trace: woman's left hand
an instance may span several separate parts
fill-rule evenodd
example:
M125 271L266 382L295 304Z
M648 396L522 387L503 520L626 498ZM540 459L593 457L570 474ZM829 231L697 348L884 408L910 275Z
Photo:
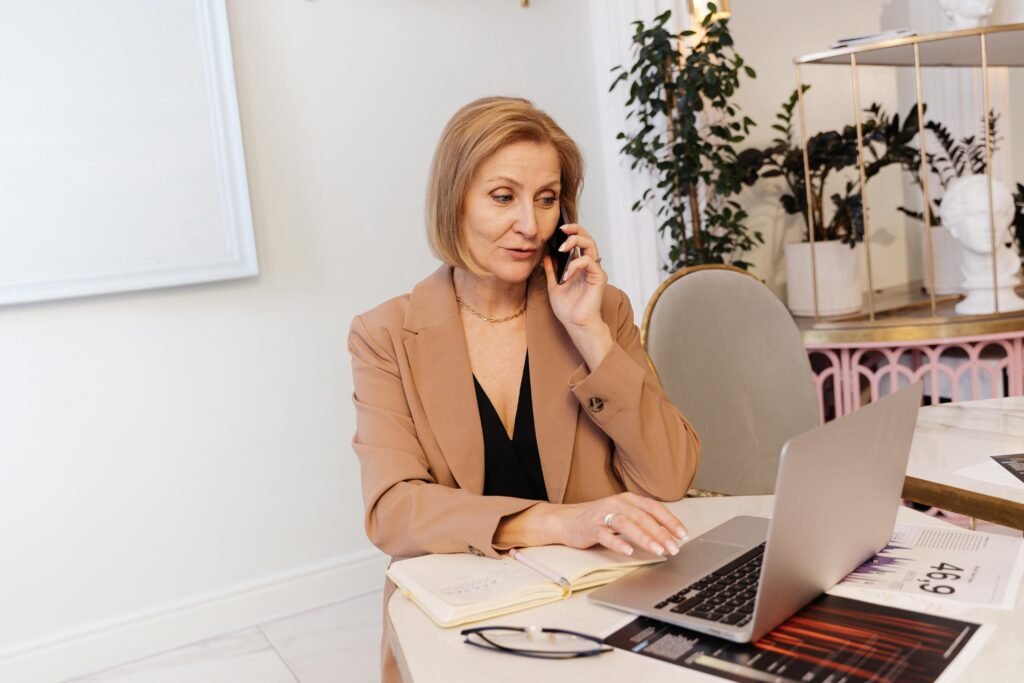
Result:
M600 257L594 240L584 228L577 224L567 224L559 228L570 236L561 247L563 251L569 251L574 247L580 247L581 256L572 260L567 266L562 283L557 283L553 263L550 256L544 255L543 266L546 274L548 295L554 314L563 325L590 368L594 368L607 353L614 342L609 329L601 316L601 307L607 275L600 265Z

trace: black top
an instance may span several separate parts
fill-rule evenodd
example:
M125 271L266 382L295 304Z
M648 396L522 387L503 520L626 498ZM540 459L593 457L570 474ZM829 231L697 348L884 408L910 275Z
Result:
M529 361L527 356L524 367L515 422L511 439L488 396L474 376L474 381L484 440L485 462L484 495L498 495L548 501L538 450L532 408L531 388L529 376Z

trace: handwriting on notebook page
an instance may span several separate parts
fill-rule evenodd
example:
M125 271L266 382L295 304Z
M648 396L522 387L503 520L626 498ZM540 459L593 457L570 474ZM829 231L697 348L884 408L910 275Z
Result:
M451 604L456 605L470 604L520 591L544 581L537 573L511 560L493 561L493 568L482 572L480 564L475 564L471 570L450 572L444 577L438 577L422 582L425 588L438 595Z

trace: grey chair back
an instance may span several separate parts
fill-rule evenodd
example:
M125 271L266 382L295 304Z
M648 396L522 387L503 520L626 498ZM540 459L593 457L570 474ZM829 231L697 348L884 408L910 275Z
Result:
M809 360L797 327L784 305L766 286L747 272L728 266L701 266L680 270L662 284L647 306L642 327L642 341L669 397L696 429L704 447L693 487L706 491L732 495L773 494L780 449L788 439L820 424L820 409Z

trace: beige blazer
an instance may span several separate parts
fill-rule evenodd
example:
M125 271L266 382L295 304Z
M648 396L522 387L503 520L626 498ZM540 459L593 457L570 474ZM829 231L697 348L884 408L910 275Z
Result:
M396 558L432 553L470 552L497 557L491 540L502 517L522 511L537 501L484 495L484 443L466 342L455 297L451 268L444 265L412 290L353 319L348 342L352 359L357 428L352 444L360 460L367 535L380 549ZM527 340L536 438L549 502L572 504L630 491L667 501L682 498L695 474L700 449L697 435L668 399L647 362L627 297L614 287L606 286L602 314L618 343L596 369L588 369L551 309L543 279L532 279L527 298Z

